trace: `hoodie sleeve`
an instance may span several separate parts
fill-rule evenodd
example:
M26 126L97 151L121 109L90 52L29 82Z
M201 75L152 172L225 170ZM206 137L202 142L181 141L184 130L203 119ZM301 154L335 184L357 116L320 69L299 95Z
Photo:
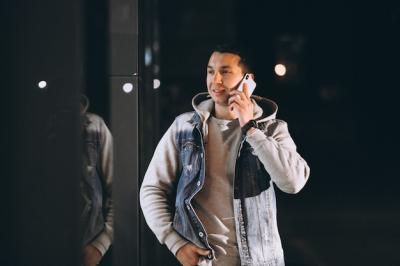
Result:
M266 170L270 175L273 182L284 192L293 194L299 192L304 186L308 179L310 173L310 169L305 160L297 153L295 144L289 133L287 123L280 120L276 120L268 126L268 136L262 131L258 129L251 131L246 137L247 142L252 146L255 154L263 164Z
M140 204L147 224L154 233L161 244L165 244L175 256L179 248L189 242L183 238L172 227L173 215L171 211L171 207L174 203L169 200L174 188L174 184L179 170L179 157L175 138L176 126L176 122L174 122L164 135L158 144L143 180L140 191Z

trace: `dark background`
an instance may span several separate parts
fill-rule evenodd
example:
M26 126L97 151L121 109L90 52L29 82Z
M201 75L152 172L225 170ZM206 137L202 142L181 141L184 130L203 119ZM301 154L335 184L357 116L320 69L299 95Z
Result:
M102 116L110 127L116 141L117 165L114 196L117 202L116 237L113 265L176 265L176 260L165 247L160 245L145 223L138 207L138 188L158 141L176 116L191 109L191 98L195 94L206 90L205 80L210 48L220 43L237 42L252 50L256 60L256 94L276 101L279 107L278 118L285 120L301 154L311 167L311 176L306 186L299 194L291 195L278 192L278 219L287 265L399 265L400 233L398 153L399 144L397 90L399 90L400 4L394 0L369 3L358 1L293 1L220 0L188 1L178 0L58 1L39 0L31 3L20 0L1 2L2 28L2 131L2 192L1 253L0 265L72 265L79 260L77 244L79 229L75 223L79 166L78 101L80 92L85 92L91 100L90 110ZM288 65L287 75L280 78L273 71L276 62ZM126 82L134 83L134 90L130 95L119 94L121 85ZM47 77L50 85L47 90L37 91L36 82ZM160 79L161 87L153 89L153 79Z

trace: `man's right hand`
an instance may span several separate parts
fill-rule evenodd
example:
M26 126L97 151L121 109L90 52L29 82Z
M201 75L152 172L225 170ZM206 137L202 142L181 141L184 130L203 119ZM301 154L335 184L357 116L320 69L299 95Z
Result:
M196 266L199 262L200 257L209 255L210 251L205 249L200 248L191 243L188 243L183 246L177 251L177 258L182 265L185 266Z

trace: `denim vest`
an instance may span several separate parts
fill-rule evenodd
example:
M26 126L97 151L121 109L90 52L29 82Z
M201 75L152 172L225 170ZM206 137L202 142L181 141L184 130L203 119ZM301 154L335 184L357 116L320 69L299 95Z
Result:
M277 227L275 195L271 179L258 157L252 154L253 149L245 140L245 136L243 135L238 149L235 170L233 203L235 219L237 242L241 261L241 265L284 265L283 253ZM202 130L203 126L200 116L194 112L193 117L189 122L193 128L176 132L176 141L181 163L181 170L177 187L173 225L174 229L185 238L198 246L212 251L208 259L213 259L215 254L208 241L208 237L204 227L193 208L191 202L194 196L202 189L205 180L205 155L204 138ZM258 127L268 135L265 122L260 122Z
M83 169L82 178L80 183L81 195L81 204L82 208L81 213L81 228L83 237L82 242L83 246L87 245L97 235L104 229L103 204L103 192L102 185L99 173L99 152L101 148L100 135L100 120L95 118L95 116L91 114L85 114L83 117L83 145L82 149L83 153L82 157L83 159Z

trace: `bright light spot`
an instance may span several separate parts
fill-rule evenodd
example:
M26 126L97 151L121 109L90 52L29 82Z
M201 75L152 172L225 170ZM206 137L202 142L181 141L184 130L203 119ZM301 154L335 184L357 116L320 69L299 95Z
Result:
M161 83L159 79L154 79L153 82L153 87L154 89L158 89L160 87Z
M46 88L47 84L47 82L45 81L41 81L38 83L38 87L41 89L42 89Z
M276 74L279 76L284 76L286 73L286 69L285 65L281 64L277 64L274 69Z
M126 93L130 93L133 89L133 84L131 83L125 83L123 86L123 91Z
M150 66L150 65L152 62L152 52L150 47L146 47L145 50L145 55L144 60L145 58L144 62L145 60L145 66Z

